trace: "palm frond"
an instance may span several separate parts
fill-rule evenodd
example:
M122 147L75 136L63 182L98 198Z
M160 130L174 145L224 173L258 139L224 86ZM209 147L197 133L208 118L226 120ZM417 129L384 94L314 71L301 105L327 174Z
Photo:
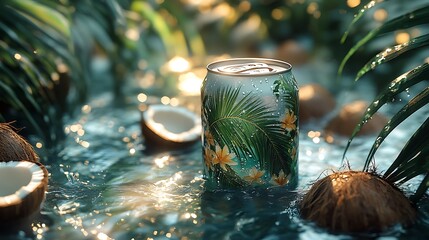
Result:
M360 79L364 75L371 70L375 69L376 67L393 59L400 56L405 53L411 50L423 47L429 45L429 34L414 38L407 42L390 47L379 53L371 59L359 70L355 79L356 80Z
M429 141L426 134L429 130L429 118L420 126L410 138L397 157L388 168L383 177L393 183L402 184L415 177L424 174L426 175L411 199L416 202L421 198L428 188L429 184L429 164L427 156L429 155ZM344 151L343 159L353 139L367 121L384 105L388 102L393 100L395 96L405 91L410 87L429 79L429 64L425 63L401 75L389 83L373 101L368 108L355 128ZM353 47L349 51L341 63L338 72L340 75L346 63L356 52L359 48L367 44L373 39L379 36L396 30L413 27L419 25L429 23L429 6L426 5L413 11L405 13L398 17L386 22L381 26L371 31ZM381 144L392 131L407 118L429 103L429 87L426 87L399 110L390 120L380 132L369 151L363 170L368 171L370 163ZM421 49L429 45L429 35L427 34L414 38L403 44L387 47L367 62L358 72L356 76L356 81L367 73L383 64L387 63L393 59L409 61L403 57L403 54L412 50ZM356 17L351 25L352 26L367 12L368 8L362 10ZM377 4L383 1L376 1L371 3ZM344 40L347 37L348 31L343 37Z
M429 131L429 117L426 120L413 135L408 141L399 154L395 160L387 170L384 174L384 177L394 182L396 177L397 179L397 174L394 172L401 172L401 168L402 169L406 168L406 165L411 163L414 157L418 155L422 155L422 151L425 147L429 146L429 138L427 138L427 134ZM421 169L428 170L421 167L423 167L419 164ZM406 158L406 161L402 160Z
M407 13L386 22L381 26L371 31L353 46L346 55L341 62L338 70L338 74L341 75L345 65L352 56L363 46L376 37L393 31L399 29L409 28L415 26L427 23L429 16L429 6L425 6L415 10Z
M393 100L395 96L412 86L427 79L429 75L429 63L425 63L408 72L403 74L392 81L389 85L384 88L381 92L373 101L368 107L367 110L360 121L355 128L347 144L343 156L343 160L345 157L345 155L353 140L361 129L382 106L389 102Z
M364 171L368 171L369 165L375 153L381 144L384 140L390 133L394 129L402 122L411 115L415 112L420 109L424 106L429 103L429 87L428 87L413 98L394 115L379 134L370 150L364 166Z
M426 173L426 174L424 178L418 187L415 193L410 197L411 201L415 203L419 201L423 196L426 192L426 191L429 187L429 173Z
M379 4L389 0L374 0L376 1L371 1L363 6L359 11L354 17L348 28L343 35L341 39L341 43L344 43L347 38L349 34L349 33L356 23L364 16L366 12L374 7Z

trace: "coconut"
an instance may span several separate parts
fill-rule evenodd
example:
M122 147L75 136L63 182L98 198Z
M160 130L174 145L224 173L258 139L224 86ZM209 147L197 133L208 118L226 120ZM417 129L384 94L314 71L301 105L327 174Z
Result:
M366 112L368 104L364 101L354 101L343 106L338 114L334 118L330 120L325 129L328 135L335 134L345 136L350 136L353 132L356 125L360 122L363 115ZM358 135L368 135L376 133L382 130L388 121L386 117L381 114L377 113L372 116L372 117L362 128L358 133Z
M185 146L194 143L201 138L201 134L202 130L200 117L193 112L183 107L174 107L170 105L155 104L153 105L149 105L146 109L142 111L142 117L141 124L142 132L147 142L159 145L173 147Z
M299 88L299 117L301 122L306 122L312 119L317 119L325 116L329 113L335 109L336 102L332 94L325 88L318 84L308 84Z
M367 172L351 171L345 171L343 172L336 172L317 181L304 196L300 204L300 213L303 218L315 222L318 226L341 232L380 232L396 224L402 224L405 226L412 224L416 219L417 214L416 210L403 193L396 187L375 174Z
M40 162L18 161L11 161L7 162L0 162L0 221L9 221L23 218L30 215L39 209L42 202L45 196L48 180L48 173L45 167Z
M0 162L14 161L25 160L35 162L37 162L39 159L32 146L26 140L16 133L13 127L6 123L0 123Z

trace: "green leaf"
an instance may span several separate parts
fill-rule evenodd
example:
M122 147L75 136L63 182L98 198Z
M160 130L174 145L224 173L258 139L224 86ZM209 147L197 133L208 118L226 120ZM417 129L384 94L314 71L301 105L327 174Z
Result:
M353 46L346 55L343 59L339 67L338 71L338 75L341 75L345 65L350 58L364 45L370 41L374 38L383 34L388 33L395 30L408 28L411 27L423 24L426 24L429 18L429 6L425 6L418 9L400 16L396 18L386 22L381 26L371 31Z
M428 34L412 39L405 43L390 47L379 53L365 64L359 71L357 75L355 80L359 79L365 74L371 70L375 69L378 66L395 58L408 51L428 45L429 45L429 34Z
M397 126L403 121L415 112L424 106L429 103L429 87L428 87L412 99L397 113L396 113L379 134L370 150L364 166L364 171L367 171L371 160L376 152L380 145L393 129Z
M23 112L27 119L36 131L40 136L46 136L40 127L33 115L28 109L25 105L9 86L0 81L0 92L3 92L2 96L4 96L9 100L11 104L17 106L17 109L21 110Z
M400 93L404 91L408 88L420 82L428 79L429 75L429 63L425 63L405 73L398 77L382 90L381 92L373 101L368 107L360 122L356 126L345 148L343 156L343 161L347 151L350 146L352 141L357 134L362 128L381 107L388 102L392 101L395 96Z
M17 0L13 1L9 1L8 4L12 6L21 12L46 24L52 27L62 34L67 37L71 37L69 22L66 17L59 12L42 4L35 1L21 0Z
M402 165L413 159L413 157L420 153L425 146L429 146L429 139L426 134L429 132L429 117L426 120L413 135L402 149L400 153L395 160L387 170L384 174L384 178L391 179L396 177L393 172Z
M428 172L418 187L414 195L413 194L410 198L412 202L417 203L423 196L426 192L426 191L429 187L429 174Z
M374 7L379 4L385 1L383 0L374 0L376 1L371 1L362 7L359 11L354 17L354 18L346 31L343 35L341 39L341 43L344 43L349 33L356 23L357 22L363 17L366 12ZM385 0L387 1L389 0Z
M160 37L163 42L166 49L169 55L174 55L176 47L174 37L170 28L167 23L160 14L155 11L147 2L137 1L133 1L131 6L131 10L139 14L150 23L151 27L158 33Z

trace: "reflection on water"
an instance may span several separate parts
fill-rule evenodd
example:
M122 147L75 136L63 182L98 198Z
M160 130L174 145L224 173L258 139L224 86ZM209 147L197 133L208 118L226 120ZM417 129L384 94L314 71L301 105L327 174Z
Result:
M346 140L342 141L337 138L331 145L324 141L319 128L315 126L305 126L301 128L299 170L300 181L296 191L287 191L275 188L209 192L204 191L202 175L202 159L201 148L198 143L186 149L168 151L144 145L138 123L140 116L135 103L126 104L120 107L111 107L111 95L100 95L82 109L81 113L64 128L68 138L59 146L60 152L43 160L50 173L49 189L46 200L40 213L30 220L21 222L21 227L2 232L1 237L10 237L14 239L130 239L326 239L340 239L352 237L345 235L335 235L328 232L300 219L297 208L297 202L310 183L325 173L327 169L338 169ZM426 113L418 116L393 133L380 150L376 160L378 169L384 169L407 139L416 121L421 122ZM395 228L382 235L409 238L428 238L429 212L428 200L424 199L420 206L422 219L416 226L408 230ZM360 168L373 139L364 138L357 139L347 155L348 162L356 169ZM412 182L402 187L406 190L411 190L416 186Z

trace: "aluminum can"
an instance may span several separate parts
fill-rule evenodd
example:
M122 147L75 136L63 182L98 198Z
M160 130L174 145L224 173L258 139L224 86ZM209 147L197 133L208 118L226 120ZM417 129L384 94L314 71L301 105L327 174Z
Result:
M204 132L202 139L203 161L205 184L206 189L239 188L256 186L269 187L284 187L288 189L294 189L298 182L298 147L299 143L298 96L298 89L296 81L292 73L292 66L288 63L279 60L258 58L236 58L210 63L207 67L207 75L203 82L201 90L202 112L202 124Z

